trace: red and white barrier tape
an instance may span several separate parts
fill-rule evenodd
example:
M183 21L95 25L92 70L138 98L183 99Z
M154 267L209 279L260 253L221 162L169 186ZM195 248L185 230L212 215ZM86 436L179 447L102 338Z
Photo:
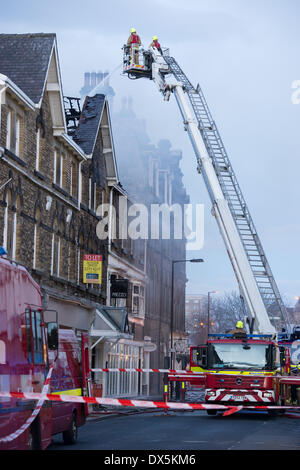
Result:
M220 405L191 403L180 403L136 400L107 398L89 397L67 395L30 393L14 392L0 392L0 397L12 397L20 399L67 402L79 403L96 404L115 406L150 408L158 408L174 410L218 410L225 411L224 415L227 416L243 409L249 409L266 410L271 409L300 410L300 406L269 406L263 405L259 406L235 405Z
M4 392L0 391L0 397L11 397L21 399L38 400L42 399L44 401L48 400L51 401L94 404L114 406L134 407L147 408L157 408L179 410L223 410L225 415L231 414L243 408L240 406L232 406L204 404L179 403L137 400L136 400L90 397L76 396L61 394L63 395L31 393L13 392Z
M47 377L44 383L43 389L41 394L36 394L40 397L37 398L38 402L32 414L20 428L6 437L0 438L0 443L13 441L23 433L31 424L38 415L43 404L45 400L43 397L47 394L50 384L50 380L54 366L54 362L50 367ZM0 391L0 397L4 396L8 396L13 397L13 394L4 395ZM14 397L17 398L19 397Z
M135 372L156 373L167 373L171 375L175 375L179 374L184 375L193 375L202 377L206 377L203 373L199 372L187 371L183 370L161 369L154 369L126 368L99 368L95 369L90 369L91 372Z

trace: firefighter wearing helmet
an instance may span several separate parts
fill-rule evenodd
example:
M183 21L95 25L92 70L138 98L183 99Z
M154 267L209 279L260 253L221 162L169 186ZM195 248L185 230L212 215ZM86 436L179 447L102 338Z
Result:
M158 38L157 36L153 36L152 39L152 44L151 42L150 47L155 48L162 54L162 50L159 41L158 43Z
M130 35L127 41L127 46L131 47L130 48L130 53L133 60L136 65L140 64L139 63L139 48L141 44L141 40L138 34L137 33L135 28L131 28L130 33Z
M245 329L244 330L244 325L242 321L238 321L236 324L236 328L233 330L229 331L229 334L231 334L235 336L236 338L240 337L242 338L247 336L247 333Z

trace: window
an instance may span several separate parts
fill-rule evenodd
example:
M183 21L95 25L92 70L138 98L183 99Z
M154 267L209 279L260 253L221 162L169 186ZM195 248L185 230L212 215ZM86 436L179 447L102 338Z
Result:
M76 247L74 243L70 241L69 246L69 255L68 274L68 280L71 281L75 281L76 279L76 259L77 261L76 252Z
M37 209L36 216L36 222L34 228L34 246L33 265L33 269L39 269L41 263L40 262L40 228L41 216L40 211L41 210Z
M97 186L96 182L94 182L93 187L93 206L92 208L94 211L95 212L97 208Z
M12 257L13 249L14 227L14 214L12 210L12 195L10 190L7 191L5 202L6 204L4 215L4 224L3 243L4 247L7 251L9 257Z
M71 162L70 171L70 195L77 199L78 197L78 165L73 161Z
M41 364L45 362L46 351L44 346L41 311L33 311L29 309L26 309L25 317L26 319L25 323L26 329L27 348L28 360L30 363Z
M0 364L5 364L6 362L6 345L4 341L0 340Z
M3 243L4 247L7 251L9 257L13 260L20 260L21 236L21 227L20 210L21 204L19 196L16 202L16 208L17 209L13 210L12 205L12 195L9 189L6 196L6 205L4 215L4 222Z
M18 156L21 156L21 149L22 151L21 145L22 139L23 121L21 117L13 107L9 107L7 117L7 127L6 144L6 148Z
M92 181L90 177L88 181L89 187L88 201L88 205L89 209L92 209Z
M144 287L139 285L133 285L132 296L132 313L134 314L143 315L144 313Z
M36 165L35 167L36 171L40 171L42 162L42 156L43 140L41 134L41 128L39 127L36 134Z
M82 233L79 238L78 248L77 255L77 284L79 285L82 279L83 273L83 261L84 243L84 239Z
M52 249L51 270L51 275L57 276L58 277L60 275L61 263L60 264L61 256L61 241L60 237L58 233L58 224L57 217L54 222L53 232L52 239Z
M260 344L255 344L247 343L247 345L243 344L237 344L230 343L226 344L216 344L212 345L210 353L210 367L221 369L240 369L242 368L248 370L254 369L263 370L270 370L270 364L268 364L268 358L270 345Z
M64 187L64 156L59 150L55 150L54 155L54 183L62 188Z
M87 197L88 199L87 191L87 182L86 180L87 178L84 171L82 171L81 174L82 187L81 202L85 205L87 206L88 204Z

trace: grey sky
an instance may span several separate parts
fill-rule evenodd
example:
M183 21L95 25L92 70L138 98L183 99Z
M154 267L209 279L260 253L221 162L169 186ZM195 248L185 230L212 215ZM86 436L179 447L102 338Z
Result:
M113 69L122 61L121 47L127 39L129 27L135 27L147 47L153 34L158 35L161 43L169 49L194 84L200 83L225 144L281 292L293 303L295 295L300 295L299 252L300 229L299 214L300 191L299 186L300 154L299 129L300 105L293 105L291 99L293 82L300 79L299 49L300 39L299 24L300 2L296 0L159 0L132 2L116 0L105 1L51 0L10 0L1 12L0 27L4 33L39 32L56 32L58 37L59 55L65 94L78 95L85 71ZM112 76L111 83L116 93L115 110L119 109L122 96L133 96L134 109L139 118L145 118L150 139L155 143L161 138L168 138L175 147L184 151L182 169L185 175L185 184L193 202L205 203L205 248L199 253L191 253L191 257L198 256L205 257L205 264L188 267L188 293L204 293L210 290L229 290L237 288L234 276L215 222L210 213L210 205L202 179L196 172L195 159L187 136L185 132L175 102L164 103L152 83L142 80L132 82L121 76L119 71Z

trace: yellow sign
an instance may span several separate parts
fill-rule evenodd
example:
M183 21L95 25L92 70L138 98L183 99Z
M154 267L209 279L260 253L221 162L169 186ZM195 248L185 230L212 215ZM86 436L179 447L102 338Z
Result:
M84 255L83 262L83 282L87 284L101 284L102 282L102 256L100 255Z

